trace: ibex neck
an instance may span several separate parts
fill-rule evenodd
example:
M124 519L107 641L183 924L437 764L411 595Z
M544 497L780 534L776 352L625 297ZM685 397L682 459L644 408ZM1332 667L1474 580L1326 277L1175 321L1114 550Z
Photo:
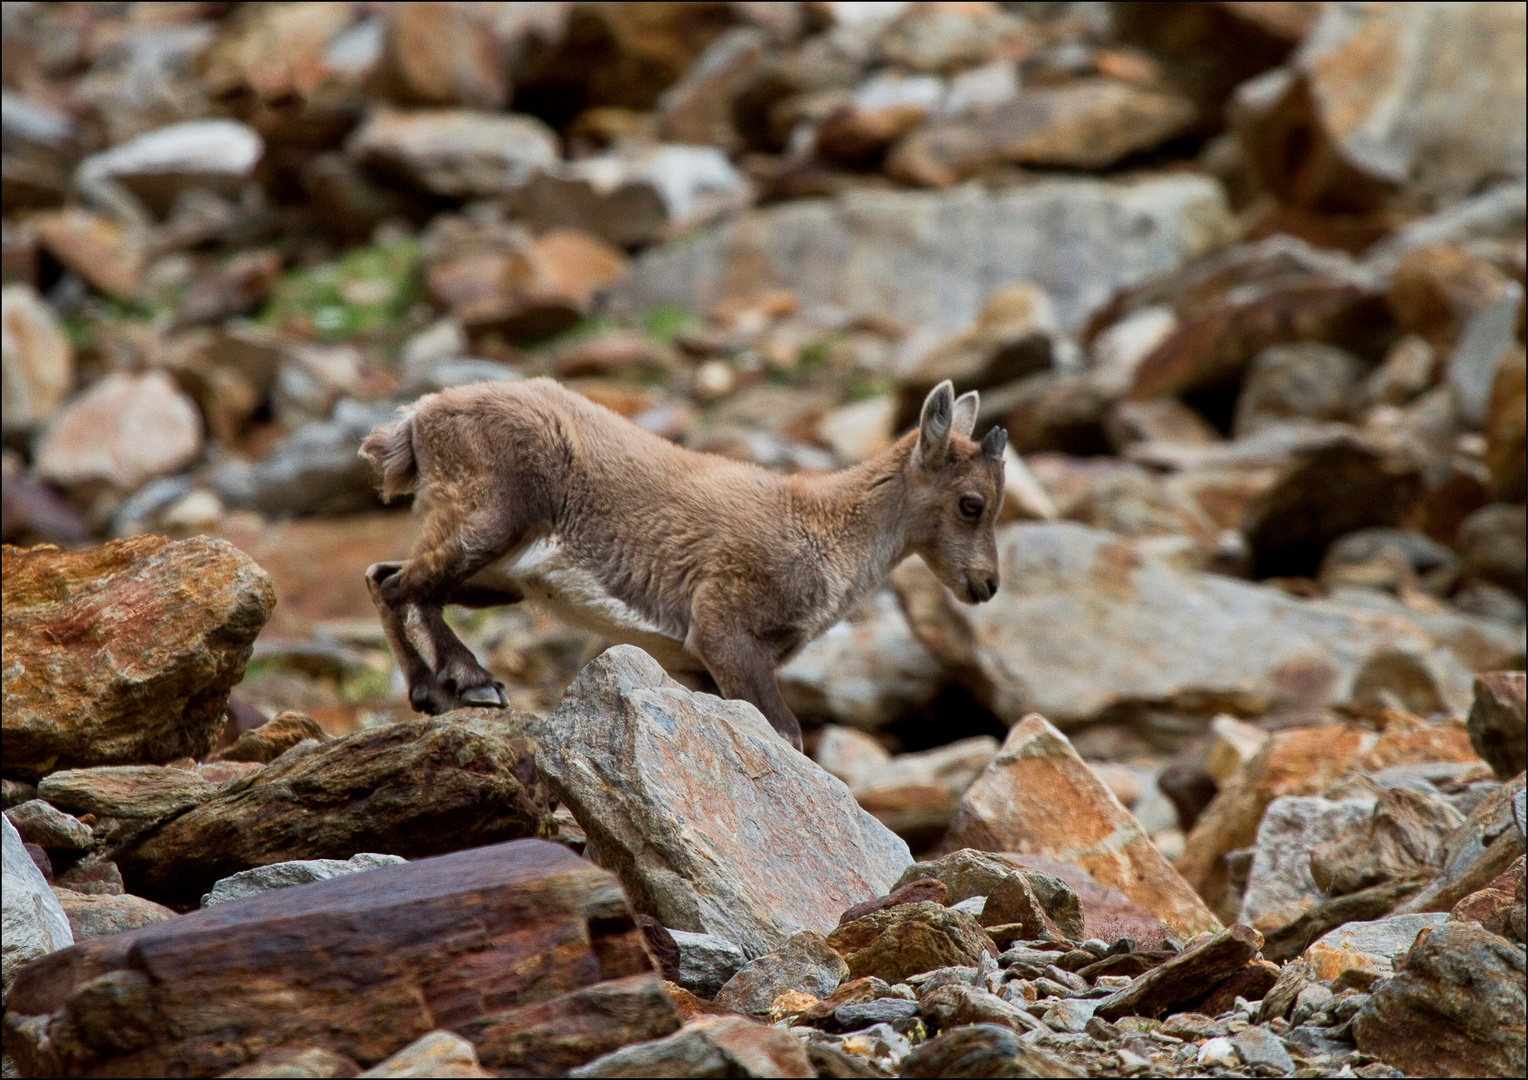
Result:
M803 482L800 491L814 530L820 532L820 550L827 556L844 593L839 600L843 612L879 587L908 552L907 487L907 464L916 441L915 433L902 439L882 453L854 467Z

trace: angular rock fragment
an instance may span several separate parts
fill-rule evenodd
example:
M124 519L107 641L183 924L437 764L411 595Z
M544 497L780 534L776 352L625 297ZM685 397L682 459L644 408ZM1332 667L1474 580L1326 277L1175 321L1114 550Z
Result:
M92 938L108 936L175 918L176 912L146 899L128 894L110 895L94 895L74 892L65 888L54 886L54 892L68 920L76 943Z
M406 110L383 108L376 111L347 141L347 153L359 163L436 195L461 198L499 195L527 181L534 170L553 164L559 156L558 138L544 123L530 116L496 114L464 109Z
M53 1075L105 1071L143 1075L220 1075L279 1049L323 1048L371 1067L442 1026L470 1041L486 1069L523 1075L557 1075L628 1043L669 1034L679 1025L615 879L554 844L528 839L400 865L251 898L78 946L28 970L12 989L5 1017L7 1045L25 1073Z
M1371 802L1361 799L1335 801L1317 797L1287 796L1272 801L1257 828L1252 860L1237 922L1251 926L1265 935L1298 919L1302 914L1329 897L1311 874L1311 852L1314 845L1331 839L1348 825L1368 819L1374 810Z
M0 887L3 891L3 930L0 934L0 978L7 996L18 972L33 959L74 944L69 921L40 871L30 857L19 834L7 817L0 824L3 835L3 871L0 875Z
M304 714L287 709L252 730L242 732L233 744L215 752L209 756L208 761L221 761L269 763L296 744L306 739L324 742L329 737L316 722Z
M3 381L3 401L0 405L0 423L6 433L29 431L47 422L72 389L75 375L74 350L53 311L28 284L6 284L0 292L0 340L0 377Z
M304 860L275 863L240 872L217 882L209 893L201 898L201 907L205 908L271 891L371 870L384 866L400 864L407 861L398 856L372 853L360 853L347 860L326 859Z
M89 813L102 817L131 818L157 820L201 803L212 797L216 788L195 770L176 767L126 765L60 770L43 778L38 787L39 797L64 809L80 814Z
M95 193L108 184L124 189L156 216L167 213L179 193L195 188L226 195L234 192L249 178L265 149L261 137L247 125L232 119L203 119L165 126L86 158L76 171L75 182L84 192Z
M1052 181L990 194L972 188L943 192L852 191L834 201L796 201L739 215L681 244L657 249L640 259L618 297L638 310L677 303L691 310L705 310L728 294L732 280L747 280L750 289L791 288L806 309L834 307L850 316L892 313L914 329L901 348L911 358L972 324L991 295L1006 282L1033 281L1053 296L1062 329L1073 327L1124 283L1173 266L1214 246L1228 224L1221 191L1202 177L1165 177L1118 187L1089 180ZM1065 267L1044 254L1063 248L1070 253ZM909 234L924 238L916 248L906 245Z
M1475 676L1474 698L1467 721L1471 744L1504 781L1524 771L1528 761L1528 711L1525 707L1525 674L1521 672L1482 672Z
M702 998L712 998L747 962L742 950L732 943L712 935L673 930L667 930L679 953L677 984Z
M1068 740L1042 717L1032 714L1014 726L996 760L968 791L944 841L946 848L973 847L982 850L1043 855L1078 865L1102 885L1116 888L1183 937L1220 927L1217 920L1156 849L1128 812L1078 757Z
M1348 772L1363 772L1390 766L1426 762L1469 762L1476 759L1463 726L1454 721L1431 726L1414 721L1393 723L1378 735L1353 728L1311 727L1289 729L1272 734L1262 750L1218 793L1196 823L1187 840L1185 852L1173 866L1202 897L1225 898L1228 878L1224 855L1253 845L1264 811L1277 797L1315 795L1328 789ZM1236 909L1224 912L1229 919Z
M1175 1011L1201 997L1220 980L1242 968L1258 951L1262 943L1261 935L1249 927L1234 925L1209 937L1143 975L1099 1003L1096 1014L1110 1021L1132 1015L1156 1017Z
M1278 962L1296 959L1315 941L1327 933L1350 923L1370 921L1384 917L1425 884L1425 879L1407 878L1387 882L1340 897L1328 898L1308 908L1292 921L1267 932L1262 952L1266 959Z
M618 645L585 667L543 729L537 763L563 805L570 807L589 837L589 857L618 872L638 908L673 929L716 934L755 956L774 950L798 930L832 931L843 909L886 893L911 860L905 844L855 804L847 788L783 742L751 705L687 692L638 648Z
M1308 860L1314 883L1331 896L1340 896L1392 880L1435 874L1442 866L1446 842L1464 821L1464 816L1446 800L1404 787L1381 789L1371 815L1345 825L1337 834L1312 846Z
M962 796L999 750L997 740L990 736L975 736L926 751L898 755L850 785L859 805L912 845L922 847L933 844L953 819Z
M1021 1040L1007 1027L989 1023L979 1023L951 1028L917 1048L903 1061L901 1076L922 1078L1021 1075L1057 1077L1080 1076L1084 1073L1054 1056Z
M1380 983L1354 1019L1353 1032L1359 1048L1409 1075L1519 1076L1525 1069L1525 966L1522 948L1467 921L1439 926L1417 939L1397 976Z
M1303 959L1314 979L1330 983L1351 968L1381 976L1392 973L1394 960L1409 948L1420 932L1442 925L1448 917L1440 913L1391 915L1374 921L1348 923L1326 934L1306 950Z
M421 1037L381 1062L358 1075L374 1078L435 1077L442 1078L491 1077L495 1075L480 1066L472 1043L448 1031L435 1031Z
M228 690L242 675L255 638L276 600L269 576L226 542L199 538L176 542L146 535L74 554L43 546L23 552L7 547L3 555L4 714L0 726L0 752L10 775L33 779L58 769L124 763L160 762L207 753L222 730Z
M373 469L357 452L362 440L376 425L390 419L395 409L391 403L364 405L347 398L337 404L330 420L306 424L274 446L264 459L253 463L237 459L222 462L208 476L215 493L230 507L254 510L269 517L349 513L379 508Z
M553 800L533 771L534 745L527 736L528 716L494 710L470 709L366 730L288 757L229 787L195 809L133 835L115 855L131 891L182 909L192 908L220 879L256 867L299 859L348 859L360 852L380 850L413 859L480 844L546 834Z
M1399 913L1448 911L1467 895L1487 886L1528 849L1524 836L1522 803L1525 786L1524 773L1520 774L1486 797L1445 842L1441 874L1397 907Z
M320 1048L277 1050L264 1054L247 1064L222 1075L231 1078L288 1078L294 1077L345 1078L358 1076L361 1070L349 1057Z
M163 371L152 371L139 375L113 372L61 408L52 418L37 447L36 470L40 477L67 489L101 484L124 494L135 491L151 478L181 472L197 458L203 446L203 421L195 405Z
M1472 921L1480 923L1485 929L1521 943L1528 940L1528 912L1525 908L1525 895L1528 891L1528 882L1525 878L1525 857L1520 855L1509 868L1485 888L1472 893L1455 905L1449 916L1450 921Z
M1044 939L1046 929L1052 936L1081 941L1085 936L1082 910L1077 895L1065 881L1044 872L1022 867L1002 855L970 849L961 849L934 861L917 863L904 872L898 888L907 888L920 877L934 879L946 885L947 895L943 902L951 904L976 896L985 896L987 900L980 921L984 927L1023 922L1037 931L1030 940Z
M85 851L92 847L94 839L91 829L76 818L57 809L51 804L40 799L32 799L7 809L5 815L17 829L24 842L34 843L47 850Z
M630 1045L569 1071L572 1077L621 1077L654 1076L687 1077L718 1076L753 1077L784 1077L816 1075L808 1059L806 1048L792 1034L738 1017L709 1017L694 1021L679 1032L662 1039Z
M977 964L983 954L995 957L999 951L977 922L968 915L927 901L883 910L839 926L828 937L828 944L847 961L850 977L874 976L894 984L912 975L938 968Z
M920 562L905 562L894 579L915 631L950 668L975 675L967 680L1001 717L1014 722L1033 709L1063 727L1094 719L1107 710L1145 702L1181 701L1195 712L1214 702L1242 713L1344 702L1360 667L1377 651L1402 647L1423 655L1432 648L1431 638L1402 619L1348 611L1326 603L1295 600L1278 591L1187 569L1142 545L1070 522L1009 525L997 534L1003 586L996 599L975 609L955 603Z
M830 995L848 974L844 959L815 931L802 931L788 939L780 948L757 958L739 969L716 994L716 1004L735 1011L760 1016L767 1015L774 1000L787 991L800 991L819 999Z
M904 904L926 902L947 905L949 891L943 882L930 878L917 878L898 886L885 896L856 905L846 910L840 917L839 926L881 910Z

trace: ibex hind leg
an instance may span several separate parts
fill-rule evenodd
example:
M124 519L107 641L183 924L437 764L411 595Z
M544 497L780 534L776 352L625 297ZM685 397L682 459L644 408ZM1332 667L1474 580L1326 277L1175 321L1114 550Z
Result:
M366 580L387 639L406 679L411 705L418 711L434 714L447 711L452 707L448 696L435 685L435 674L410 637L409 624L421 625L421 616L416 607L409 604L398 610L382 598L381 585L401 570L403 562L374 563L366 572Z
M508 703L502 689L443 620L443 604L462 601L472 606L485 606L501 598L501 602L516 602L520 596L465 585L468 579L512 548L524 531L524 524L490 501L467 498L431 500L415 555L378 585L381 602L401 617L403 633L431 673L426 683L410 685L410 701L416 710L433 713L468 706L503 706Z

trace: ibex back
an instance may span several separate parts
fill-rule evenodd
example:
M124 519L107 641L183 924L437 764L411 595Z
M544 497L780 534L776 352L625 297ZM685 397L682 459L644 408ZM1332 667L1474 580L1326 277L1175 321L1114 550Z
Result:
M782 736L800 748L800 726L779 692L774 669L881 586L900 560L918 553L946 586L967 603L985 602L999 588L994 526L1002 501L1004 431L995 427L979 445L971 439L979 402L974 392L956 398L948 381L935 388L924 402L919 426L876 457L836 473L782 477L755 466L680 448L546 379L471 385L426 396L371 433L360 450L381 472L384 498L414 491L424 527L412 559L370 566L366 576L386 633L407 677L412 707L432 714L467 705L504 704L502 689L443 621L442 605L494 606L532 599L611 641L640 645L671 670L705 670L724 696L751 701Z

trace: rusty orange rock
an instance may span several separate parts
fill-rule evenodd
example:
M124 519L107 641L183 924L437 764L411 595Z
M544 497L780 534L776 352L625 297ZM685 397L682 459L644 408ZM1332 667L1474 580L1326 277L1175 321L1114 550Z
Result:
M145 535L77 553L42 545L28 550L6 547L3 556L3 717L0 745L8 775L34 779L58 769L121 764L158 763L206 754L221 733L229 688L241 678L255 639L275 604L275 590L260 566L226 542L201 537L177 542Z

